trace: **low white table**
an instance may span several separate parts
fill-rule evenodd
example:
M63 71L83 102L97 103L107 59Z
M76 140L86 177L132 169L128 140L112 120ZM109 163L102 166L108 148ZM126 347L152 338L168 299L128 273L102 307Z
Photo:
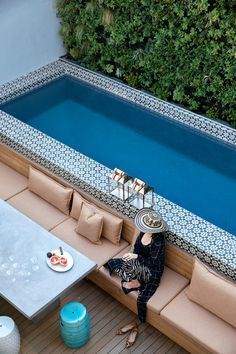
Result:
M56 303L61 295L96 268L96 263L47 231L4 201L0 199L0 295L10 303L26 317L29 319L38 319ZM47 256L47 252L59 248L60 245L65 251L69 252L73 258L74 264L72 268L66 272L59 273L49 268L46 262Z

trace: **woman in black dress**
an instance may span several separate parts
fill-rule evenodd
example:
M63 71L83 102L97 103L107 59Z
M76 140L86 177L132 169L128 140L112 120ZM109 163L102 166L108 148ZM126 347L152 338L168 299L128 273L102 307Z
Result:
M143 208L135 215L135 224L140 232L137 238L132 252L124 254L122 258L115 258L108 261L106 265L111 276L113 272L121 277L121 285L124 292L126 294L132 291L138 291L137 305L138 313L138 321L130 323L119 330L116 334L123 334L129 331L131 331L125 347L130 347L135 341L138 331L137 327L140 322L144 322L146 318L146 310L147 302L155 292L159 285L164 268L165 240L164 231L166 231L167 227L166 223L161 218L159 214L151 209Z

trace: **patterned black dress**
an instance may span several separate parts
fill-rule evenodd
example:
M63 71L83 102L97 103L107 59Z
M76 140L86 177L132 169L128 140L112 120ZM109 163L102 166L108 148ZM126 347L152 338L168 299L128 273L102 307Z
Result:
M108 261L105 266L109 269L110 275L114 272L122 278L121 283L129 281L133 279L138 279L141 285L139 289L139 294L137 300L138 316L141 322L144 322L146 318L146 312L147 302L155 292L159 285L161 277L163 273L164 267L165 243L165 238L164 233L153 234L151 243L147 245L142 244L141 240L144 233L140 232L135 243L133 253L137 254L138 257L129 261L125 261L121 258L115 258ZM122 286L123 291L127 294L129 292L138 289L126 289Z

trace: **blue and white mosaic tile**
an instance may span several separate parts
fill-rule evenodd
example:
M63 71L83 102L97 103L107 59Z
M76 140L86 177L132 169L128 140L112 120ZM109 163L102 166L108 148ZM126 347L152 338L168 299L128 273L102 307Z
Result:
M131 219L135 217L136 209L127 202L123 202L108 192L107 178L111 170L95 161L31 127L6 113L0 110L0 141L26 157L38 163L52 172L77 186L82 190L92 195ZM229 127L208 119L156 98L146 93L131 88L119 82L80 67L62 59L52 63L10 82L0 86L0 104L64 75L71 75L137 104L167 116L175 120L222 140L227 143L236 145L236 131ZM167 239L174 244L185 250L192 255L196 255L205 262L236 281L236 237L215 226L177 205L156 194L154 194L154 209L158 211L167 222L169 227Z

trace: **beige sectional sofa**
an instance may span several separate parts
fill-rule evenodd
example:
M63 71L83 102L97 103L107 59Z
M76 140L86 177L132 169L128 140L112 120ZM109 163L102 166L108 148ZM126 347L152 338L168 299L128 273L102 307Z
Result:
M78 221L74 218L66 213L58 209L60 203L54 199L50 203L33 192L34 188L31 188L30 183L31 179L29 177L29 186L31 190L27 188L7 199L7 202L39 224L43 227L57 236L96 262L98 267L99 268L111 258L128 246L128 242L122 238L117 246L102 236L102 245L98 245L94 244L84 237L75 232ZM51 193L52 189L50 185L46 194L45 192L45 198ZM72 197L72 193L71 193L69 197L71 205ZM35 170L32 168L30 174ZM71 209L70 215L72 213ZM71 192L73 192L72 188Z
M167 243L166 252L166 265L160 286L148 303L147 310L147 321L155 327L192 353L205 353L236 354L236 328L196 303L190 300L185 294L191 278L193 258L171 245ZM47 201L28 188L28 179L4 164L0 162L0 197L51 232L93 260L97 263L97 270L88 276L91 280L133 311L137 313L136 304L137 293L126 295L122 292L119 279L116 275L111 277L103 266L111 257L118 257L130 250L136 236L136 231L132 222L124 217L120 242L116 244L102 236L102 245L93 244L86 238L74 232L78 222L76 214L72 212L75 199L75 190L71 195L69 206L70 214L59 210L57 203ZM121 215L81 192L82 198L87 198L88 203L93 203L121 219ZM65 181L60 181L64 188L72 189ZM44 171L58 182L58 178ZM43 196L48 199L48 191ZM22 161L29 167L28 161ZM24 171L29 170L24 167Z

